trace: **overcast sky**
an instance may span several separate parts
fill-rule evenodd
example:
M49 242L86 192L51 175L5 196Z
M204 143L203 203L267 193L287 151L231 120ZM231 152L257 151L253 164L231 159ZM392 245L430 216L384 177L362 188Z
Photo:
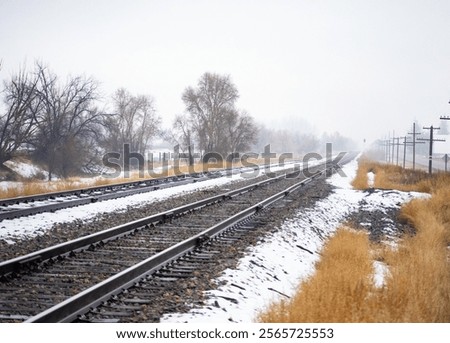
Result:
M195 1L145 0L139 1L77 1L0 0L0 59L3 63L0 79L7 79L25 63L31 67L37 58L64 79L68 74L92 76L101 82L103 93L108 97L116 88L123 87L134 93L150 94L155 98L157 110L168 126L175 115L184 111L181 93L188 86L194 86L205 71L230 75L240 93L239 107L246 110L260 122L270 126L313 130L317 133L338 131L359 141L381 138L393 131L404 134L415 119L424 125L439 124L439 117L450 113L450 0L361 0Z

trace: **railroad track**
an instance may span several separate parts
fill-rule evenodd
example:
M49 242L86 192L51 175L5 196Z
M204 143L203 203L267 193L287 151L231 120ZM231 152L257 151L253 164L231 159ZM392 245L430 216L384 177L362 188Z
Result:
M209 258L228 244L232 244L251 231L255 220L264 210L325 173L325 165L321 165L312 177L300 180L292 174L269 179L235 190L103 231L7 261L0 263L0 322L56 322L79 321L97 322L126 320L132 321L143 306L151 305L152 299L160 299L174 283L200 271L199 265L207 266ZM153 314L150 320L154 322L159 314Z
M128 196L181 185L203 181L213 178L243 172L249 168L236 167L206 172L200 172L157 178L122 183L103 186L99 186L35 195L4 199L0 199L0 221L22 217L47 212L53 212L57 210L79 206L112 199L116 199ZM254 171L259 168L263 169L265 166L253 167Z

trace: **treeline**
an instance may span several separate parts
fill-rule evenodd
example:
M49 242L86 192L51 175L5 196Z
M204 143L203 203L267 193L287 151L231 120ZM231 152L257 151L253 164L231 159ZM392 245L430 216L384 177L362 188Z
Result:
M202 156L208 153L214 153L225 158L234 152L263 151L264 146L271 143L273 152L289 152L300 154L317 150L324 137L318 138L311 134L269 129L258 124L251 115L236 105L239 93L229 76L210 73L205 73L200 77L196 86L188 86L180 96L185 105L184 113L176 116L171 129L161 130L162 119L157 113L152 95L134 95L124 88L119 89L108 99L102 98L98 81L84 76L68 77L65 82L42 63L36 62L31 72L23 69L4 82L2 93L4 106L0 116L0 165L23 153L47 170L49 180L55 175L63 178L83 173L97 171L102 165L102 156L109 152L122 154L125 144L130 151L145 155L157 138L178 146L180 151L189 155L189 162L193 163L194 150ZM337 134L331 139L346 145L346 139Z
M100 164L102 154L108 150L119 151L125 142L135 149L140 152L144 152L150 141L157 133L160 120L155 111L152 97L141 95L135 96L123 89L118 89L109 105L112 113L100 107L99 81L82 76L70 77L64 82L41 63L36 63L33 70L29 72L22 70L4 83L3 98L5 111L0 115L0 165L20 154L26 154L47 169L49 179L56 174L61 177L65 177L95 170Z
M301 156L311 152L323 153L327 143L333 143L333 150L337 152L344 151L350 151L355 149L356 143L351 139L340 134L339 132L327 133L326 132L319 136L311 132L303 132L297 128L293 129L272 129L262 125L259 130L258 140L255 144L255 147L258 152L262 152L265 146L270 143L272 151L280 153L287 152L293 153L294 156Z

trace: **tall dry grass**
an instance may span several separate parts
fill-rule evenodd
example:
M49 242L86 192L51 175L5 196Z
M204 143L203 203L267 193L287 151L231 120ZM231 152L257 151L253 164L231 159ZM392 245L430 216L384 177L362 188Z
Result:
M427 172L409 169L404 169L400 166L390 165L372 161L363 157L359 159L357 173L355 177L352 181L352 186L356 189L364 190L368 188L368 184L367 173L372 172L375 174L375 182L374 187L380 189L395 189L405 191L432 192L431 191L434 186L435 180L426 173ZM445 174L437 174L437 175L450 181L450 177Z
M80 188L80 183L79 179L73 178L64 180L56 181L45 182L47 181L28 180L14 183L14 184L4 188L0 190L0 199L13 198L23 196L41 194L61 191L65 190L74 189ZM86 183L86 188L88 185Z
M321 260L317 263L315 274L300 285L298 292L292 299L273 304L264 312L259 315L258 321L267 322L357 322L362 320L365 314L366 303L373 287L372 282L372 263L369 251L369 242L368 235L364 232L359 232L342 227L324 247Z
M370 246L365 235L341 230L326 244L315 274L311 278L300 285L298 292L291 301L273 304L263 313L257 319L264 322L404 322L450 322L450 180L448 175L440 174L430 177L421 172L401 171L394 167L363 161L358 172L360 180L353 184L363 184L364 177L370 169L376 173L375 181L382 174L380 184L388 188L415 190L428 189L432 196L426 199L416 199L403 206L401 210L401 219L410 223L417 230L414 235L402 237L396 249L378 245ZM371 282L370 260L375 258L383 261L389 269L382 288L376 288Z
M225 162L211 163L197 163L192 166L186 164L174 165L164 165L156 164L152 167L169 167L169 169L164 169L160 171L153 170L139 171L131 171L127 177L122 176L113 178L107 177L98 177L87 181L80 178L69 178L56 181L24 180L0 189L0 199L12 198L31 195L42 194L60 191L73 190L83 188L107 185L111 185L135 181L178 175L188 173L207 172L227 168L254 165L261 165L267 162L263 159L250 159L247 161ZM272 159L271 164L279 161Z

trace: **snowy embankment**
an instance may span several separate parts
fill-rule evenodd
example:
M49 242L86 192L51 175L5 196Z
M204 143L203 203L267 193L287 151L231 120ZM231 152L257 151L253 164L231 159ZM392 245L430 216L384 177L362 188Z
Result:
M3 164L9 168L19 176L25 179L30 178L34 178L40 175L43 178L47 179L48 177L48 172L37 166L32 164L31 162L15 161L7 161Z
M248 253L239 262L237 269L227 269L216 281L220 288L206 292L207 304L200 308L193 308L189 313L169 314L162 318L161 322L248 322L253 322L257 314L272 302L281 299L286 299L294 294L299 283L313 273L315 264L320 259L320 251L325 242L349 215L360 210L369 211L384 211L395 208L415 197L425 196L418 193L390 191L365 192L354 190L350 184L356 173L357 161L355 160L343 167L345 177L336 174L327 181L337 188L328 197L317 202L314 208L298 211L295 216L286 220L277 232L265 237L258 245L248 249ZM385 267L378 262L373 265L377 274L374 279L377 286L383 284L383 275L386 271ZM385 233L394 232L393 228L386 227Z
M112 214L118 212L125 211L130 207L137 208L146 204L165 200L174 197L216 187L224 187L228 184L257 177L266 172L274 172L285 169L292 168L292 163L287 163L283 166L273 165L267 170L263 168L256 172L252 169L244 170L240 173L189 184L167 188L121 198L98 202L77 207L59 210L53 213L43 213L26 217L0 221L0 240L4 240L9 244L14 244L16 240L39 235L52 228L53 224L60 223L71 222L77 220L87 221L99 214ZM311 161L310 166L320 163L322 161ZM30 167L29 172L35 168ZM22 169L27 170L23 165Z

